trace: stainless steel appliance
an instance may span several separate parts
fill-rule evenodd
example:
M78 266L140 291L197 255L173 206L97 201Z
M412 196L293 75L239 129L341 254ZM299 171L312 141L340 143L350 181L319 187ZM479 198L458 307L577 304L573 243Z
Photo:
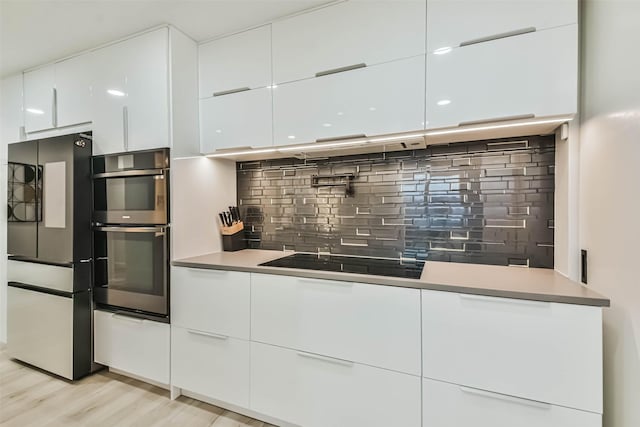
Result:
M169 229L168 219L169 171L169 160L168 149L98 156L93 158L94 176L94 300L100 307L139 317L168 322L169 316Z
M8 307L7 348L9 356L70 379L76 379L92 372L91 277L91 135L76 134L8 145L8 213L7 232L9 260L8 265Z
M168 149L134 152L93 157L94 190L95 194L93 218L95 222L109 224L154 224L163 225L168 222L169 214L168 208L169 168L169 158Z

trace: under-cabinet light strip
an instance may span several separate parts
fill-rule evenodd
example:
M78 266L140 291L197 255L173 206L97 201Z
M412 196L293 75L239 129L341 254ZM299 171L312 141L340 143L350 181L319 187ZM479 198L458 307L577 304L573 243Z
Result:
M314 151L322 149L348 146L363 145L371 143L378 143L412 139L424 137L446 135L452 135L471 132L529 126L546 124L563 123L570 121L572 117L561 117L563 118L545 119L513 123L494 124L479 126L472 126L461 128L427 131L411 133L401 135L385 136L369 138L362 138L355 140L339 142L322 143L318 143L300 146L296 146L262 149L250 149L217 153L206 155L206 157L214 158L256 154L263 154L281 152L301 152Z

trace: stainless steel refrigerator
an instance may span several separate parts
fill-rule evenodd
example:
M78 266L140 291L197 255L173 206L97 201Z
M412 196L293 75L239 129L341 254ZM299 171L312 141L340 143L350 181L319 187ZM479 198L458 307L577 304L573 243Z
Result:
M77 379L92 371L92 302L91 283L92 271L91 211L92 207L91 146L91 134L74 134L8 145L8 213L7 232L9 261L7 270L8 290L7 349L9 356L69 379Z

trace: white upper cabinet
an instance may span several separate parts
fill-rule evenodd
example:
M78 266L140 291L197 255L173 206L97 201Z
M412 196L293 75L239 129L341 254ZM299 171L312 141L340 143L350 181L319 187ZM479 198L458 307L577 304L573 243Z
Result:
M199 46L199 60L200 98L206 98L218 94L232 91L254 89L271 85L271 24L258 28L229 36Z
M92 103L94 150L94 154L103 154L115 152L139 150L169 146L168 28L161 28L93 52L95 87Z
M91 122L91 95L93 82L92 73L91 55L84 54L55 64L55 81L57 101L56 109L57 121L56 125L59 127L68 126Z
M427 4L427 51L431 52L440 49L481 42L484 40L536 30L547 29L564 25L577 23L578 4L577 0L429 0Z
M312 77L333 71L363 65L372 65L423 54L425 50L425 14L426 2L422 0L386 0L384 1L350 1L333 5L304 14L273 23L273 61L274 83L282 83Z
M425 70L424 55L416 57L325 76L280 85L273 90L274 102L274 145L314 142L319 139L327 139L358 135L374 135L423 129L424 123L424 76Z
M271 40L271 24L210 42L199 47L200 110L201 152L209 153L219 149L238 147L255 147L272 145Z
M6 144L20 141L23 135L21 129L23 125L22 103L23 77L22 73L0 80L0 143Z
M457 125L467 122L513 118L521 116L544 116L575 113L577 109L578 71L578 33L577 24L562 27L456 48L444 54L427 54L427 85L426 89L427 109L427 128L434 128Z
M163 28L134 38L123 43L122 57L127 65L126 75L127 81L127 95L126 99L127 113L127 151L133 151L164 147L170 147L169 134L169 67L168 28Z
M55 84L55 69L54 65L50 65L35 70L24 73L24 100L25 122L25 130L27 133L49 129L56 127L55 120L55 105L56 101Z
M216 96L200 100L200 109L201 147L203 153L210 153L218 149L237 147L255 147L272 145L272 90L268 87L220 96Z
M91 122L91 94L94 74L90 54L84 54L66 60L24 73L25 129L28 133Z

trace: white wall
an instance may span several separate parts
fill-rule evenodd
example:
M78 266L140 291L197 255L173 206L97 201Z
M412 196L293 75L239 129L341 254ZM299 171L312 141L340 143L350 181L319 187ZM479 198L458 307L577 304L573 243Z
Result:
M196 158L176 159L172 160L171 169L172 181L171 185L172 201L171 224L172 230L172 259L177 259L222 251L222 242L218 212L227 211L229 206L236 205L236 167L234 161L201 157Z
M640 226L640 123L640 0L585 0L583 4L582 39L582 123L580 131L580 196L579 200L580 246L588 250L589 286L609 297L612 302L611 308L604 310L605 370L605 427L640 427Z

